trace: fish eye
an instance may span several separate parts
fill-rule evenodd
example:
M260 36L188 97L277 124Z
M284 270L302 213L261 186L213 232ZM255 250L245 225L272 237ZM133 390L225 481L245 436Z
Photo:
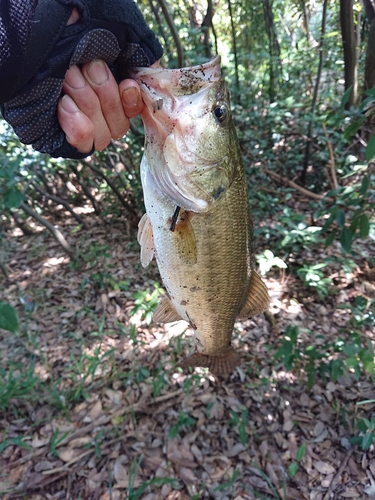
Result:
M215 105L213 109L213 113L215 117L219 123L223 123L227 116L227 109L225 105L221 104L222 105Z

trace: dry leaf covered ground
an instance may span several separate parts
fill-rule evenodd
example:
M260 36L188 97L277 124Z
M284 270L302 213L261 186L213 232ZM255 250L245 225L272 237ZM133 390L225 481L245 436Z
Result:
M18 336L0 329L0 496L6 499L100 500L137 499L295 499L322 500L348 498L375 499L375 457L373 444L365 451L350 444L351 437L359 433L354 424L359 416L370 419L375 409L375 388L370 378L349 376L335 382L317 376L312 388L308 389L302 361L289 372L275 355L288 325L298 326L300 334L295 352L312 345L320 352L337 337L350 318L348 309L336 309L330 300L320 303L278 272L266 279L272 301L269 313L236 325L235 344L242 356L242 366L226 379L214 377L201 368L190 374L174 369L175 364L192 349L193 339L183 322L162 327L147 323L158 294L156 267L144 270L140 266L135 234L122 220L105 221L89 216L89 230L74 233L67 218L63 229L79 253L78 264L70 262L53 239L39 228L36 236L26 237L16 233L7 235L6 246L10 284L0 280L1 299L10 301L18 309L22 325ZM335 300L344 303L359 294L374 297L373 281L359 269L350 282L334 269L340 291ZM363 333L372 343L375 332L370 324Z

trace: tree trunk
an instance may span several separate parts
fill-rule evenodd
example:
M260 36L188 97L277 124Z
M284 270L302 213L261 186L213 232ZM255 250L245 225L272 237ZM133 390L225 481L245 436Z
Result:
M356 104L358 95L358 70L356 46L356 36L354 24L353 9L353 0L340 0L340 19L342 39L343 43L344 61L345 87L345 91L351 87L353 88L346 106L348 109Z
M317 100L321 77L323 67L324 63L324 48L325 36L326 24L327 10L328 0L324 0L322 16L321 29L321 34L319 48L319 62L318 69L310 113L311 116L308 128L307 137L307 141L304 160L303 169L300 178L302 184L305 184L308 165L310 157L312 138L312 128Z
M364 90L374 87L375 83L375 0L363 0L367 17L370 25L370 30L368 36L365 65Z
M263 0L263 7L265 22L265 26L269 44L269 96L270 102L274 102L276 97L281 64L280 59L280 48L276 32L272 7L272 0Z
M231 0L228 0L228 6L229 10L231 27L232 43L232 47L234 56L235 68L235 73L236 85L237 95L235 95L235 99L238 103L240 99L240 85L239 78L238 61L237 48L236 35L232 9Z
M184 66L184 53L181 41L177 30L172 17L170 14L165 0L158 0L158 1L167 23L171 31L176 47L178 59L178 67L181 68Z

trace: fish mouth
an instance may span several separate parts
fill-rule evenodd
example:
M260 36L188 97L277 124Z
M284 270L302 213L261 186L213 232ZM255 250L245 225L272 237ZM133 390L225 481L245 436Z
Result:
M147 89L152 95L153 91L148 80L152 79L158 80L161 75L164 77L159 79L161 88L164 88L169 85L173 94L177 96L195 94L202 86L206 86L209 83L216 83L221 77L220 67L221 57L217 55L206 62L198 65L177 69L171 69L159 67L155 68L136 67L131 70L131 77L137 81Z

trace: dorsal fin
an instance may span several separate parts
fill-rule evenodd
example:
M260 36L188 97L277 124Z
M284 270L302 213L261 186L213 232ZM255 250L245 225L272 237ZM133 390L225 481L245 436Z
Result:
M240 312L237 317L237 319L246 319L255 316L260 313L267 309L270 300L269 297L267 287L256 272L252 271L251 279L250 284L248 296L245 304Z
M181 316L176 312L170 300L167 296L164 296L159 303L153 315L153 321L159 323L167 323L182 320Z
M139 243L141 247L140 257L142 266L145 267L150 263L154 256L155 249L154 246L153 232L151 224L148 216L145 212L138 225L138 233L137 238Z

